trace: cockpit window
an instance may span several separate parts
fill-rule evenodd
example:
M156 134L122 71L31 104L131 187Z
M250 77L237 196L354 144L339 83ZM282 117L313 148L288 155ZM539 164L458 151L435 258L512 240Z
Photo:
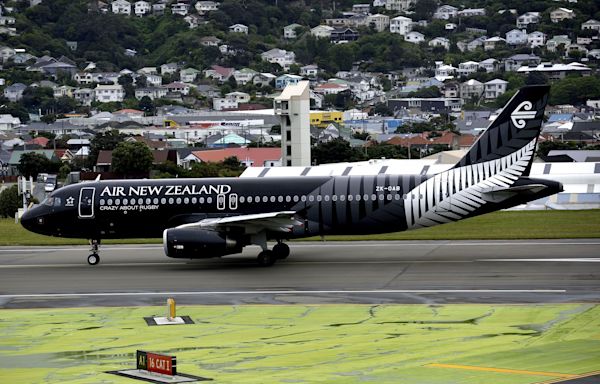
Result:
M52 207L53 206L60 206L61 204L61 198L57 197L48 197L44 199L41 204L44 205Z

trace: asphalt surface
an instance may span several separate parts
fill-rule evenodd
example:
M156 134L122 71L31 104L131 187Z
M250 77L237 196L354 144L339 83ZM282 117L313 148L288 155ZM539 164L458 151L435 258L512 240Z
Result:
M292 242L290 258L267 268L257 266L254 260L259 248L247 247L244 253L220 259L182 260L166 258L160 245L105 246L101 248L101 263L90 267L86 260L89 253L87 247L0 247L0 308L154 305L163 305L170 296L176 298L178 304L307 303L440 303L533 303L600 302L600 239L587 240L473 241L327 242Z

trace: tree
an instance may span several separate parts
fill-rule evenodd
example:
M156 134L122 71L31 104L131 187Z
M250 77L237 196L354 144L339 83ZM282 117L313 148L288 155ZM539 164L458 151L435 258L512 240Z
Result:
M112 168L114 172L126 175L131 174L137 175L146 173L151 169L154 158L151 151L144 143L136 142L122 142L117 145L112 154Z
M341 162L345 162L360 161L364 160L364 156L361 150L350 146L350 143L342 138L337 138L327 142L318 144L312 148L312 161L318 164Z
M87 164L90 169L96 164L98 156L100 150L114 150L119 143L123 141L126 137L126 135L122 134L117 130L113 130L103 133L99 133L91 140L90 145L90 152L87 160Z
M11 187L6 189L0 193L0 217L13 217L18 210L21 205L21 200L18 194L18 185L14 185Z
M38 173L46 172L49 173L55 172L60 164L52 162L44 155L40 153L30 152L23 153L17 166L18 171L24 176L29 177L31 176L35 178Z

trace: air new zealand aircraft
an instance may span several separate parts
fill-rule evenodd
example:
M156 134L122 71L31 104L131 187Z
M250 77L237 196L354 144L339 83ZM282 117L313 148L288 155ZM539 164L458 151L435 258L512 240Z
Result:
M166 255L175 258L208 258L240 253L245 245L255 244L263 248L256 261L265 267L289 256L289 248L283 240L318 235L341 234L363 234L410 230L447 223L511 207L563 191L559 182L528 178L549 92L549 86L530 86L520 90L459 162L453 168L434 175L403 175L382 173L371 176L338 176L316 177L184 179L99 181L66 186L55 191L42 203L23 214L22 225L29 230L46 235L89 239L92 249L87 261L93 266L99 262L98 250L101 239L149 237L162 237ZM276 240L276 245L269 251L267 240Z

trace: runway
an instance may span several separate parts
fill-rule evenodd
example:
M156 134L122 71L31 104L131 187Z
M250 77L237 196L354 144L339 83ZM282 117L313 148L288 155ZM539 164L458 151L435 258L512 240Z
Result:
M376 242L291 242L291 257L269 268L257 267L254 260L259 248L247 247L244 253L220 259L180 260L166 258L160 245L105 246L101 248L101 263L90 267L86 262L88 247L0 247L0 308L149 305L163 305L168 297L174 297L179 304L228 304L261 303L267 304L382 303L525 303L600 302L600 240L575 240L485 241L398 241Z

